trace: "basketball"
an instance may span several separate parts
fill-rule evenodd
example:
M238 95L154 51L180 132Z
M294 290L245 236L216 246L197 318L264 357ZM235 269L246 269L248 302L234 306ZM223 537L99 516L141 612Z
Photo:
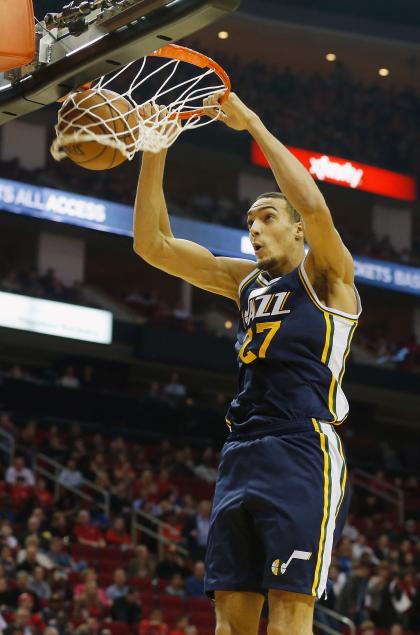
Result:
M135 139L138 122L137 115L129 101L114 91L101 89L101 91L87 90L75 94L63 104L59 114L58 130L70 135L85 129L95 135L106 135L110 137L114 132L119 140L127 145L132 145ZM119 150L94 140L86 140L66 145L63 149L69 159L87 170L109 170L123 163L126 159L123 153Z

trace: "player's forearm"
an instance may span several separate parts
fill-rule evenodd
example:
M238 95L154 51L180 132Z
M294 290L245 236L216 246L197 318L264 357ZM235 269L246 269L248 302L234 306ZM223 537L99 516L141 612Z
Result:
M270 133L258 117L254 116L249 119L248 130L260 147L268 161L280 189L291 204L304 218L306 214L313 213L326 206L324 198L308 171L284 145Z
M165 236L172 236L167 208L163 191L163 179L166 155L166 150L158 154L144 153L142 161L134 209L134 225L133 229L134 239L134 250L141 256L156 249Z

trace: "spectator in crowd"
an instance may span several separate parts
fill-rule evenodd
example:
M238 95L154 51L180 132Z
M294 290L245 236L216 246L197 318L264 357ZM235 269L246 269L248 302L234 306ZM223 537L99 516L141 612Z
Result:
M163 388L162 394L171 404L175 405L185 400L187 392L185 385L181 383L178 373L172 373L170 380Z
M186 537L188 547L194 559L204 559L208 536L210 522L211 502L207 500L204 500L199 503L196 514L187 521L184 527L184 536Z
M98 383L96 379L96 374L95 370L91 364L85 364L82 369L80 381L80 385L83 389L88 390L93 390L98 387Z
M50 528L50 533L52 537L60 538L62 540L68 542L70 538L70 530L69 523L65 514L61 511L57 511L53 513Z
M30 623L37 633L43 633L45 628L45 624L41 613L39 610L39 603L36 602L36 596L30 593L25 592L20 595L18 599L18 611L21 609L29 611L30 617Z
M168 625L163 621L163 612L159 609L153 609L150 613L148 618L141 620L138 631L138 635L168 635L169 631Z
M112 618L117 621L122 621L127 622L131 626L135 626L139 624L142 616L142 606L139 590L133 587L129 587L126 595L118 597L113 601L111 612Z
M39 566L47 570L53 570L53 564L47 555L39 550L39 540L34 536L29 535L25 541L25 549L20 550L17 555L18 570L33 573L36 567Z
M168 551L164 553L163 557L157 562L155 573L158 578L167 580L172 578L173 575L177 573L184 577L188 576L191 573L186 565L185 560L181 555L177 553L176 548L177 547L171 546Z
M115 546L128 547L132 546L132 539L126 531L124 518L120 516L114 519L112 526L107 531L105 535L106 544Z
M53 503L53 497L52 493L48 490L46 480L43 478L37 478L36 481L35 486L33 490L33 495L37 502L44 508L49 508Z
M85 592L86 584L92 581L97 582L98 575L94 568L87 568L82 571L82 575L83 581L75 586L74 591L74 598L76 599ZM108 599L105 590L101 588L98 588L99 597L102 604L108 604Z
M338 612L350 617L354 622L359 623L365 618L365 599L370 571L367 565L361 563L356 565L349 575L337 601L336 608Z
M82 591L78 595L76 599L75 614L82 615L86 613L99 619L104 617L110 604L110 602L103 590L99 588L96 580L91 579L86 582Z
M100 635L100 627L99 622L97 617L91 615L86 617L82 624L78 626L75 632L76 635Z
M80 387L80 382L76 374L74 366L68 365L65 369L63 374L57 379L57 385L67 388L71 388L76 389Z
M151 555L147 546L142 543L135 548L135 554L133 558L131 558L127 566L127 573L128 577L144 578L145 577L152 577L155 570L155 564L154 559Z
M3 634L7 628L7 623L4 619L1 613L0 614L0 635L4 635Z
M91 523L90 514L87 510L80 510L77 516L77 519L74 531L75 536L80 544L88 545L94 547L105 547L106 544L99 529Z
M49 547L49 550L47 554L49 558L52 562L55 569L65 572L73 569L75 565L69 553L63 549L63 542L61 538L57 537L52 537Z
M366 591L365 604L369 609L370 615L375 622L375 623L380 625L384 611L384 598L387 594L387 590L390 580L390 574L389 565L386 563L381 563L378 568L376 574L369 579Z
M201 462L195 467L194 471L196 476L210 483L214 483L216 481L218 473L217 464L212 448L208 447L203 453L201 458Z
M175 629L170 631L169 635L185 635L186 631L186 630L190 625L191 627L190 618L187 616L182 616L177 619L175 626Z
M187 449L186 448L182 449L179 449L175 451L172 458L168 459L168 466L170 470L171 475L176 476L190 478L194 476L194 463L188 455Z
M376 635L376 630L374 622L370 620L364 620L360 625L360 635Z
M13 534L13 529L9 521L3 520L0 524L0 544L8 547L14 550L18 547L18 542L16 538Z
M58 482L65 487L78 488L83 484L83 476L80 471L77 467L76 461L72 458L67 461L66 465L60 473L58 477Z
M121 597L125 597L129 591L126 581L126 574L124 569L116 569L114 572L114 579L113 584L109 586L106 590L107 596L112 602Z
M185 597L186 594L184 578L179 574L174 574L171 579L169 585L165 587L165 592L169 595L181 597Z
M182 522L180 514L177 510L174 509L169 511L160 518L165 523L159 527L159 535L168 540L172 541L172 543L180 544L182 541ZM166 544L160 543L160 551L162 554L164 550L169 550L171 546L170 544Z
M23 635L41 635L39 631L31 624L31 614L29 610L24 608L19 608L16 612L14 616L13 624L14 632L16 633L20 631Z
M11 548L7 546L3 546L0 550L0 569L3 575L4 574L9 578L13 578L16 571L16 564L15 559L14 552Z
M205 562L199 561L194 564L193 574L188 577L185 581L185 586L186 592L189 597L202 597L204 594L204 576L205 572L204 563Z
M395 612L396 621L407 629L411 629L413 614L413 610L417 603L417 597L418 592L415 581L414 572L408 569L404 574L396 577L392 580L389 586L389 591L393 608Z
M9 467L6 471L6 482L12 485L19 483L23 484L30 487L35 485L35 480L33 472L31 469L25 466L25 460L21 457L16 457L12 466Z
M13 293L18 293L22 290L22 286L19 279L17 272L13 270L11 270L2 278L0 283L2 290Z
M32 574L29 579L28 586L29 591L36 595L39 600L48 601L51 597L51 589L49 584L46 580L46 576L45 569L40 566L36 566L34 569Z

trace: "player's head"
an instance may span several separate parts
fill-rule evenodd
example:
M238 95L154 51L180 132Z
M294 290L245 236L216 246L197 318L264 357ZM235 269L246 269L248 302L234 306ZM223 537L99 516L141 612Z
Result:
M304 245L303 226L300 215L293 207L282 193L276 192L269 192L260 195L251 206L247 214L247 219L250 237L255 252L258 268L268 271L277 271L289 263L299 261L303 256Z

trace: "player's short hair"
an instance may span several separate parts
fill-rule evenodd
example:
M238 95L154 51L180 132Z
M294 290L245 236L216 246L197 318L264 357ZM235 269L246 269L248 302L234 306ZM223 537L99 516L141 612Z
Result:
M286 203L286 209L289 215L292 222L297 222L301 221L301 216L288 200L283 193L279 192L267 192L258 196L256 200L267 198L272 198L284 200Z

